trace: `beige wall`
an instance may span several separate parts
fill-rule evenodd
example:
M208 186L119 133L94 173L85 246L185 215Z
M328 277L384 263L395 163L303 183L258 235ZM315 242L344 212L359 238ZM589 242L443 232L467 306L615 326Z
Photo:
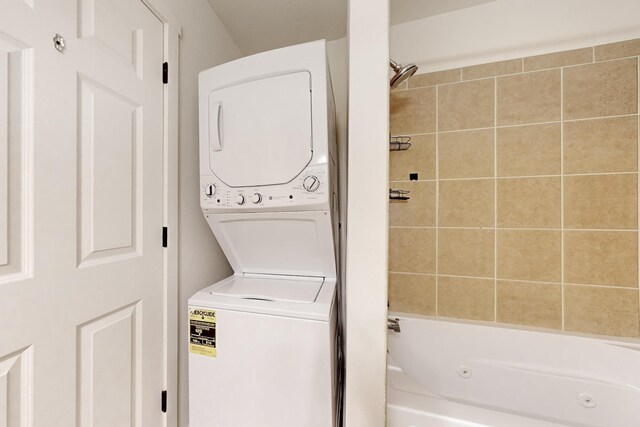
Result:
M182 36L180 42L180 88L179 181L179 310L179 376L178 425L184 427L188 426L188 374L186 309L188 298L197 291L231 274L232 271L219 247L202 214L199 203L198 124L198 103L197 76L200 71L242 56L240 51L206 0L172 0L172 6L182 25Z
M640 334L638 300L638 60L640 41L628 42L414 76L407 85L391 93L391 134L413 136L411 149L390 153L390 188L411 190L411 201L390 203L389 294L391 310L612 335L636 337ZM418 181L409 181L409 173L418 172Z
M640 37L640 27L637 22L640 11L640 2L632 0L494 0L477 6L412 21L392 26L390 30L390 50L392 58L401 63L413 62L420 66L422 72L432 72L477 64L587 47Z

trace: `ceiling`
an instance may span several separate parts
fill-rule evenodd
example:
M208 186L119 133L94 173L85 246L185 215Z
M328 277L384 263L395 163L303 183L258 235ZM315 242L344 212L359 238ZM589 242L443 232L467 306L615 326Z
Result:
M209 2L243 53L249 54L319 39L335 40L346 36L347 22L347 0L209 0ZM473 6L489 2L494 0L391 0L391 24L394 25Z
M395 25L457 10L471 7L490 2L495 0L391 0L391 18L390 16L391 25Z
M346 36L346 10L347 0L208 0L212 7L244 54L249 54L324 38L331 41Z

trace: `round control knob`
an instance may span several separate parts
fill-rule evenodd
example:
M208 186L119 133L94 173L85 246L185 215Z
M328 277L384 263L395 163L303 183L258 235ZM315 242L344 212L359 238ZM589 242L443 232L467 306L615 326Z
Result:
M245 203L245 199L244 195L240 194L236 197L236 203L239 205L244 205Z
M209 198L213 197L214 194L215 196L216 190L216 186L213 184L208 184L210 185L206 185L204 191L205 195Z
M251 197L251 199L252 203L257 204L261 202L262 200L262 195L258 193L254 193Z
M313 192L317 191L320 185L320 180L315 176L306 176L303 182L303 186L305 190L309 192Z

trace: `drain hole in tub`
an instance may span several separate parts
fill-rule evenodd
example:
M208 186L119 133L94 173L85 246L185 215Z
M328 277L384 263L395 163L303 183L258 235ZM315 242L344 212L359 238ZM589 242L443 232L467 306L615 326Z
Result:
M274 302L274 300L266 298L254 297L246 297L242 299L244 299L248 300L265 301L270 302Z
M460 365L457 370L458 374L461 378L466 379L470 378L472 374L472 371L470 367L464 365Z
M583 407L588 408L592 408L596 407L596 402L592 395L588 393L580 393L577 398L578 401Z

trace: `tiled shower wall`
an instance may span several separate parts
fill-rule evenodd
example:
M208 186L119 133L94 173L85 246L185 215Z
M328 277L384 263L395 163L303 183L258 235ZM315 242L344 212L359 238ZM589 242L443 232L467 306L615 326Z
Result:
M419 75L391 93L390 133L412 137L410 149L390 152L390 189L410 190L410 201L390 201L389 260L389 309L397 311L637 338L640 334L638 278L638 66L640 39L613 44ZM417 174L417 180L410 180L410 174Z

